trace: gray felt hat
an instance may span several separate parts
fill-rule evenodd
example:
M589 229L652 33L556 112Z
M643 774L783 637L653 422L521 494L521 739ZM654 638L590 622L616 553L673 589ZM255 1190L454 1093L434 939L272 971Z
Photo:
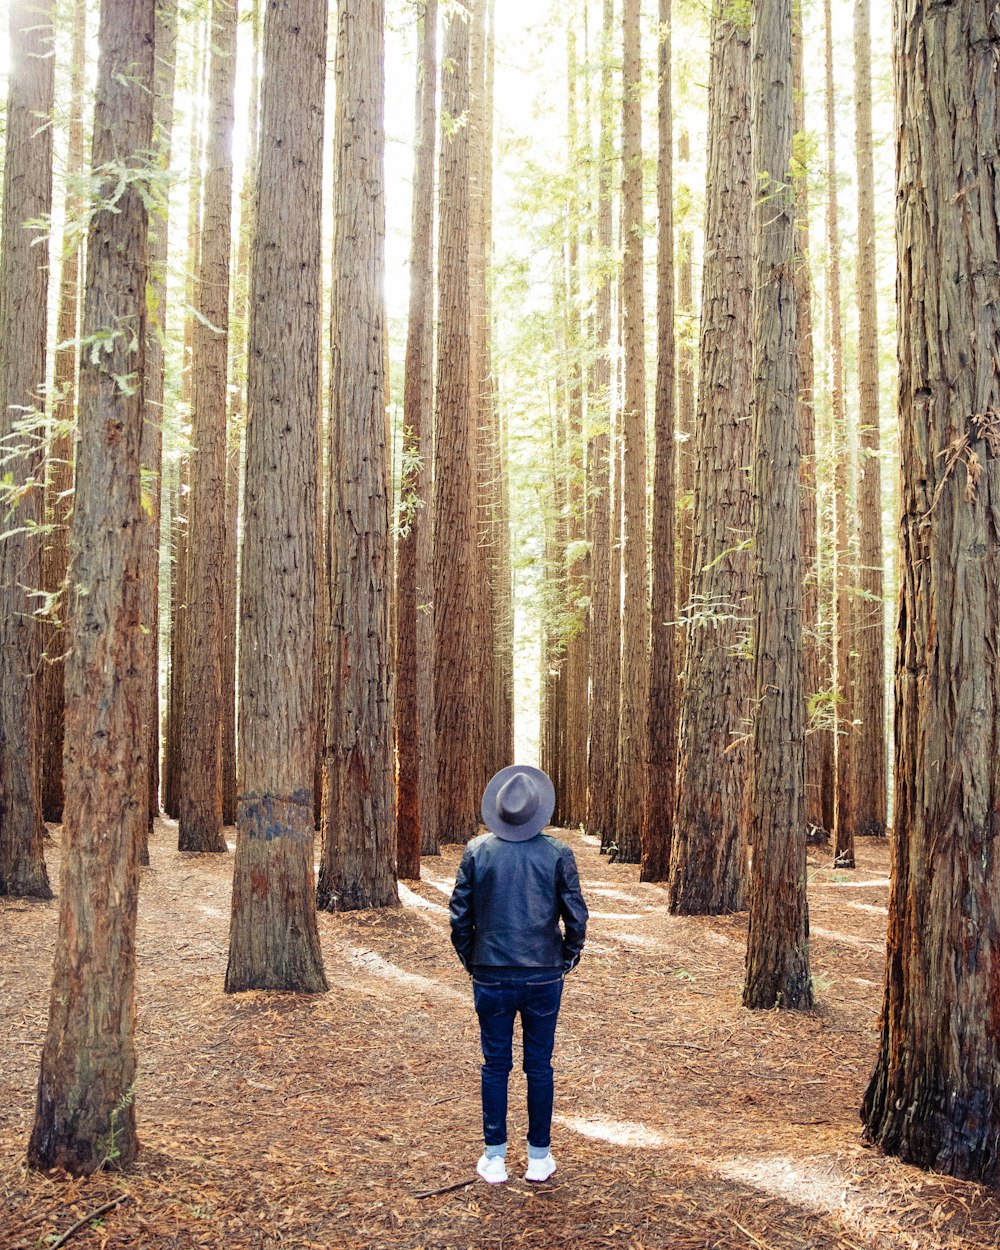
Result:
M555 808L555 792L552 782L542 770L528 766L511 765L501 770L492 777L484 792L481 809L485 826L502 839L509 841L525 841L533 837L550 823Z

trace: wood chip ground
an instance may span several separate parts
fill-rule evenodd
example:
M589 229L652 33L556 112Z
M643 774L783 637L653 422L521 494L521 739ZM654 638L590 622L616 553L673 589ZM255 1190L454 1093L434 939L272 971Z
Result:
M0 1248L38 1250L116 1196L129 1197L72 1235L73 1247L148 1250L468 1250L994 1250L1000 1242L1000 1196L978 1186L925 1174L864 1147L857 1110L875 1052L883 970L889 859L885 844L862 842L856 871L834 870L825 849L810 848L811 953L819 1006L812 1014L750 1013L739 1006L747 916L684 918L668 916L661 887L639 884L636 867L608 863L591 840L570 832L593 917L585 959L567 982L556 1052L555 1178L540 1187L524 1183L524 1082L517 1063L511 1080L510 1183L496 1188L474 1179L480 1139L478 1032L468 985L448 942L446 906L460 847L424 861L423 880L406 883L398 911L319 917L330 990L325 996L224 995L232 856L179 855L173 822L158 822L142 884L138 937L139 1163L130 1173L103 1172L85 1180L30 1173L23 1164L46 1018L57 905L0 898ZM58 839L48 850L50 876L58 880Z

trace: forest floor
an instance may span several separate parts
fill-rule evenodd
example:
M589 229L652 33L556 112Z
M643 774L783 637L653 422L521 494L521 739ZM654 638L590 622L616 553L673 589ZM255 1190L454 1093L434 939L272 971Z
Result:
M619 1250L994 1249L1000 1241L1000 1196L971 1184L930 1176L864 1147L857 1111L876 1051L888 885L887 846L865 841L856 871L833 871L827 850L810 848L811 953L819 1006L812 1013L752 1013L740 1007L746 916L682 918L667 915L662 888L639 884L637 867L609 864L590 839L571 833L592 917L585 957L566 985L556 1049L555 1177L540 1187L524 1183L524 1082L517 1063L511 1081L510 1184L492 1187L474 1178L480 1140L478 1032L467 980L450 948L446 907L460 847L425 861L423 880L402 886L403 908L377 913L319 916L330 991L326 996L224 995L232 857L179 855L173 822L158 822L141 891L138 941L139 1163L125 1175L107 1171L84 1180L28 1172L23 1163L45 1026L57 904L0 899L0 1245L6 1250L48 1247L82 1217L118 1197L123 1201L71 1237L75 1248L273 1248L337 1250L601 1250ZM48 849L51 880L59 880L56 840ZM468 1180L468 1187L421 1196Z

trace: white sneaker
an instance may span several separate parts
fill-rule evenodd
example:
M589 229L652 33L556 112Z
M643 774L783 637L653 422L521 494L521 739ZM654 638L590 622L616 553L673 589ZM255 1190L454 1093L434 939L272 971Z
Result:
M543 1182L549 1179L557 1170L557 1166L551 1152L541 1159L529 1158L524 1180L531 1182Z
M499 1156L489 1158L483 1153L477 1164L477 1172L487 1183L494 1184L502 1183L509 1180L504 1158Z

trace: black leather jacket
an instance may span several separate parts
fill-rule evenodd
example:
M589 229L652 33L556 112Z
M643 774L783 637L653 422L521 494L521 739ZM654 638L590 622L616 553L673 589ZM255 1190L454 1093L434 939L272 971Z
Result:
M575 857L568 845L543 833L522 842L506 841L489 832L470 841L463 855L450 902L451 940L465 969L471 972L473 965L554 968L569 971L579 960L584 945L588 911L581 892ZM561 918L565 932L559 931Z

